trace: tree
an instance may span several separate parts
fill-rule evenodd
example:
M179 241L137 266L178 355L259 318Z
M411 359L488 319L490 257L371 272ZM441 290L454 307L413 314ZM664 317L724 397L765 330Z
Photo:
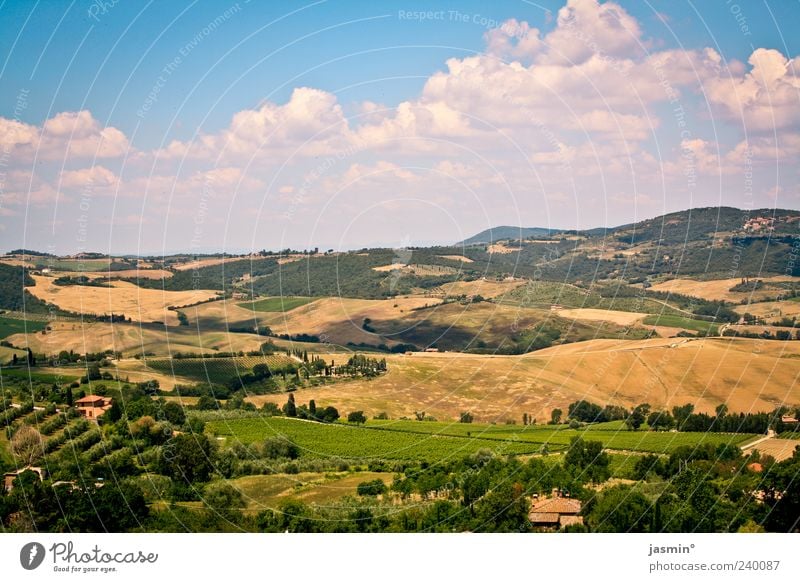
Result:
M207 394L199 397L196 405L196 409L201 410L215 410L219 408L219 404L217 400L213 397Z
M675 419L676 425L678 430L683 430L686 420L691 416L694 411L694 405L689 403L682 406L677 406L673 407L672 412Z
M175 402L167 402L162 409L165 418L174 426L181 426L185 423L186 417L185 412L182 406Z
M718 419L722 419L727 413L728 411L728 407L726 404L722 403L723 404L719 404L715 409L715 412Z
M674 425L675 421L671 414L667 411L657 411L650 414L647 419L647 423L652 430L670 430Z
M73 390L71 385L68 385L66 391L66 403L68 407L72 407L74 404L74 399Z
M213 472L214 468L212 460L215 452L213 444L205 434L180 434L168 441L162 448L160 463L160 472L180 482L191 484L197 482L207 481Z
M290 393L288 397L287 403L284 405L283 410L284 414L288 417L297 417L297 408L295 402L294 394Z
M332 423L337 421L340 416L338 410L332 406L328 406L320 411L318 414L319 421L325 422Z
M244 509L246 505L244 498L241 492L226 481L216 481L206 486L203 496L203 502L205 507L210 510L229 518L236 515L238 510Z
M42 437L38 430L29 425L23 425L14 435L11 440L11 448L14 454L18 456L24 465L31 465L43 455L44 451L43 446L44 442Z
M571 437L569 448L564 458L564 466L574 472L578 473L578 477L586 476L590 480L597 483L607 480L610 474L609 467L610 460L607 453L603 451L602 443L598 441L585 441L580 437Z
M556 425L561 423L563 412L560 408L556 408L551 411L551 417L550 424Z
M645 496L628 486L618 485L604 490L597 501L592 507L587 517L587 522L593 532L647 532L652 521L651 512L651 504Z
M646 420L650 410L650 404L641 404L636 406L626 420L626 424L630 430L638 430L640 427Z
M606 419L603 413L603 409L598 405L584 400L580 400L570 404L568 408L568 417L583 422L604 422Z
M123 414L122 408L116 398L114 398L109 409L103 414L102 418L104 423L112 423L117 421L121 419Z
M460 416L459 422L462 423L468 423L468 424L473 422L473 416L470 412L466 411L461 411Z
M374 479L376 480L362 482L357 485L357 494L360 496L375 496L383 494L387 491L387 487L383 481L379 479Z
M272 416L280 416L282 412L278 405L272 402L265 402L262 406L261 410L265 415Z
M316 418L317 411L316 404L314 399L309 400L308 410L309 414L312 419Z
M289 439L282 437L270 437L265 440L261 447L261 453L264 458L271 459L276 459L283 458L294 459L298 458L300 451L299 447Z
M356 411L348 413L347 420L349 423L362 424L366 423L367 419L363 411Z

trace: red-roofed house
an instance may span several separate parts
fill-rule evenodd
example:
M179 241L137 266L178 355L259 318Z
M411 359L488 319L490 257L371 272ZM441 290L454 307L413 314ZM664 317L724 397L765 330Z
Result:
M569 525L579 524L583 524L583 518L579 514L583 505L579 500L562 496L559 491L554 490L553 495L546 498L533 500L529 514L529 520L534 527L558 529L563 528Z
M95 420L101 416L111 407L112 399L94 395L90 395L79 399L75 403L78 410L85 418Z

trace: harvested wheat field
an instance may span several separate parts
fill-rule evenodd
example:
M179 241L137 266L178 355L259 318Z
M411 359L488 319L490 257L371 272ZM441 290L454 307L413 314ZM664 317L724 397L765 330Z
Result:
M763 455L767 455L772 456L778 462L791 458L796 447L800 445L800 441L791 439L770 438L757 443L751 447L746 446L742 448L747 451L756 450Z
M27 287L28 291L41 300L52 303L65 310L77 313L98 315L103 314L123 314L134 321L149 322L165 322L171 325L177 325L179 321L176 313L167 308L188 305L215 298L218 292L207 290L173 291L141 288L130 282L114 281L110 283L111 287L98 287L78 285L60 286L54 284L54 278L32 275L36 283L35 287Z
M460 255L439 255L439 257L444 259L463 262L464 263L473 263L474 261L466 256Z
M375 267L372 267L372 270L379 272L391 272L391 271L404 269L408 267L405 263L392 263L392 264Z
M393 263L393 264L376 267L371 268L375 271L382 272L393 272L398 271L405 274L420 276L440 276L457 274L458 270L452 267L435 265L428 265L418 264L408 265L400 263Z
M191 260L186 262L173 264L172 268L179 271L183 271L219 265L229 262L248 260L255 261L274 258L270 256L252 255L247 255L245 256L219 257L202 258L195 260Z
M218 331L198 333L197 329L191 326L171 327L167 329L160 325L149 324L66 321L49 323L50 331L13 335L5 339L13 345L21 348L30 347L35 353L56 354L63 350L72 350L77 353L100 352L107 350L119 351L128 356L150 353L166 356L179 352L213 353L220 351L248 351L257 349L267 339L256 334L238 333L229 333Z
M375 334L363 329L365 319L378 320L401 319L407 317L415 309L440 303L439 299L420 296L405 296L382 300L353 299L343 298L324 298L283 313L258 313L258 320L271 327L274 332L281 334L292 334L305 333L319 336L323 342L327 341L339 344L354 343L377 343ZM252 311L250 317L252 322Z
M479 422L517 417L526 412L537 418L547 418L554 407L566 410L570 402L583 398L602 404L611 403L630 407L647 401L656 409L692 402L698 411L712 412L718 404L725 402L732 412L773 410L779 404L800 405L799 365L800 342L757 342L741 339L709 339L687 340L652 339L635 341L598 340L551 348L522 356L492 356L451 353L419 353L387 356L389 372L376 379L345 382L332 386L299 391L295 396L299 403L313 397L318 405L332 405L344 411L363 410L369 415L385 411L392 417L413 416L415 411L423 410L440 419L456 419L461 411L470 410ZM269 400L283 405L286 395L251 396L250 401L260 404Z
M624 326L628 326L636 324L646 317L646 314L609 310L585 308L578 308L574 309L561 309L556 312L559 317L581 321L600 322L609 322Z
M800 317L800 301L788 300L777 301L754 303L736 306L734 310L738 313L742 314L749 313L766 319L770 321L787 317Z
M490 254L509 254L515 252L519 252L521 249L521 247L509 247L503 244L489 244L486 251Z
M171 271L160 269L126 269L128 270L89 272L83 274L88 278L93 279L114 278L164 279L173 277L174 273ZM68 275L75 275L71 272L57 272L55 276Z
M742 278L733 278L720 280L700 281L689 279L674 279L651 286L649 290L667 292L696 297L708 300L723 300L738 303L742 301L755 301L775 297L781 292L777 289L763 288L753 292L730 292L731 288L741 283ZM778 282L797 281L798 278L786 276L756 278L767 284L771 282Z
M448 296L456 296L465 295L469 297L479 295L488 299L502 296L525 284L525 280L515 280L517 279L499 281L486 279L480 279L473 281L459 281L447 283L437 287Z

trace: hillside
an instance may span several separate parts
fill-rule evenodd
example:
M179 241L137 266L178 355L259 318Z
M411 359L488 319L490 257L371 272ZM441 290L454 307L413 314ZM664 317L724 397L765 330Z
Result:
M800 342L767 342L759 345L756 340L713 339L693 340L655 339L635 342L612 340L597 340L555 347L522 356L489 356L451 353L441 354L431 353L387 356L389 373L371 380L357 380L335 386L317 388L298 394L299 399L314 398L318 406L331 405L348 409L364 409L369 415L386 412L393 418L405 416L413 418L415 411L424 410L430 415L444 419L457 418L461 411L470 410L480 422L502 422L506 419L520 419L524 411L538 419L549 418L550 411L556 407L566 410L569 403L583 399L605 404L617 404L631 407L646 401L656 409L691 403L700 411L711 412L722 402L735 411L773 410L778 405L800 403L800 388L796 381ZM285 395L252 396L252 402L285 402Z
M465 240L455 244L454 246L464 246L478 244L489 244L503 240L521 240L536 237L548 236L561 232L560 230L540 227L526 227L498 226L483 231Z

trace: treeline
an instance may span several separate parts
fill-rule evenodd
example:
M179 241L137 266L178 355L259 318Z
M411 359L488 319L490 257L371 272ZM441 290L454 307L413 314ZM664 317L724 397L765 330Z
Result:
M46 303L38 299L27 291L26 287L35 286L35 281L29 274L27 268L0 263L0 309L33 313L46 313L51 310Z
M727 406L723 404L718 406L715 415L694 412L694 405L689 403L681 406L674 406L671 410L652 410L650 404L640 404L630 410L620 406L608 405L604 407L581 399L569 405L567 418L576 423L599 423L624 420L628 430L637 430L646 423L650 430L676 430L686 432L716 432L765 434L769 428L779 433L796 430L797 422L785 422L781 419L793 413L800 417L800 408L793 411L788 407L779 407L771 412L739 413L729 413ZM561 409L554 409L551 416L551 424L560 424L562 413Z
M740 330L727 329L721 334L725 337L740 337L754 339L759 339L783 341L788 341L793 339L800 340L800 330L796 330L793 335L790 330L777 330L773 333L768 330L765 330L759 333Z

